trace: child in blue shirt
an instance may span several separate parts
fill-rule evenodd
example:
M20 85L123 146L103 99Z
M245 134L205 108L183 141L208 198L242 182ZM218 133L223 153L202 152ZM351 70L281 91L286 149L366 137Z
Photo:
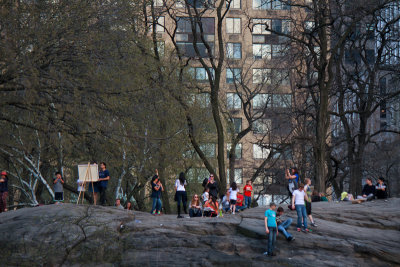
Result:
M275 210L276 208L276 204L274 203L270 203L270 209L266 210L265 213L265 226L266 232L268 235L268 251L264 253L264 255L271 256L275 256L277 255L273 252L275 245L276 241L276 237L278 236L277 226L276 219L276 214Z

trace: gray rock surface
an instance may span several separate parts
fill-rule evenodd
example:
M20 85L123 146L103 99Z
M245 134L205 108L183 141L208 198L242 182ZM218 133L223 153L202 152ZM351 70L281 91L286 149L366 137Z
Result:
M0 214L0 266L11 266L231 266L395 266L400 266L400 199L390 199L386 201L374 201L361 204L320 202L313 204L313 214L318 225L311 233L295 232L295 224L288 229L297 239L288 243L281 234L278 238L277 245L278 256L270 258L261 255L266 249L266 245L263 215L266 207L250 209L235 215L226 215L222 218L186 218L178 220L175 215L153 216L147 213L137 212L129 212L110 207L64 204L22 209ZM297 216L294 211L287 211L286 215L296 220Z

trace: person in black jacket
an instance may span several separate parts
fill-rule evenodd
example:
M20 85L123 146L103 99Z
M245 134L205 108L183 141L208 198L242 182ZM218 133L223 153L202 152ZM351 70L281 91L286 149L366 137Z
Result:
M372 200L375 198L375 192L376 190L374 185L372 185L372 180L371 178L367 178L366 181L366 183L363 188L362 192L362 196L358 196L357 199L361 199Z
M212 173L209 178L208 182L206 186L209 188L209 192L210 198L212 197L216 197L214 198L218 199L218 193L219 189L218 188L218 183L214 180L214 176Z
M378 178L378 183L376 185L376 195L377 199L386 199L388 197L387 190L387 186L384 182L384 178L383 177L379 177L381 178Z

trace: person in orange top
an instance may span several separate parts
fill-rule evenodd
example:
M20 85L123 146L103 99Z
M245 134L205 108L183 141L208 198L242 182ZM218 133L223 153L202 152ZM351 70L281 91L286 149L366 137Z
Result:
M252 191L253 189L252 185L252 181L250 180L248 180L245 185L243 191L244 191L245 205L248 208L252 207L251 206Z
M211 196L207 202L206 202L204 206L203 215L206 217L216 217L218 214L218 209L219 205L214 196Z

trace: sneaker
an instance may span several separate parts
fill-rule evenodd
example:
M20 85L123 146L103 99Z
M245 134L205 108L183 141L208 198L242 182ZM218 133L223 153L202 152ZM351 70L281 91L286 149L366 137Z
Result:
M236 212L232 212L233 216L235 213Z
M291 236L286 240L290 242L295 240L295 237L293 236Z
M303 232L308 233L311 231L307 228L306 228L302 230Z
M264 252L263 255L268 256L268 252Z
M297 232L301 232L301 228L297 228Z
M152 215L155 215L156 213L156 211L154 211L153 210Z
M161 212L159 211L158 210L157 215L161 215Z
M183 216L179 215L178 214L177 218L185 218Z
M316 227L318 226L314 223L311 223L311 226Z

